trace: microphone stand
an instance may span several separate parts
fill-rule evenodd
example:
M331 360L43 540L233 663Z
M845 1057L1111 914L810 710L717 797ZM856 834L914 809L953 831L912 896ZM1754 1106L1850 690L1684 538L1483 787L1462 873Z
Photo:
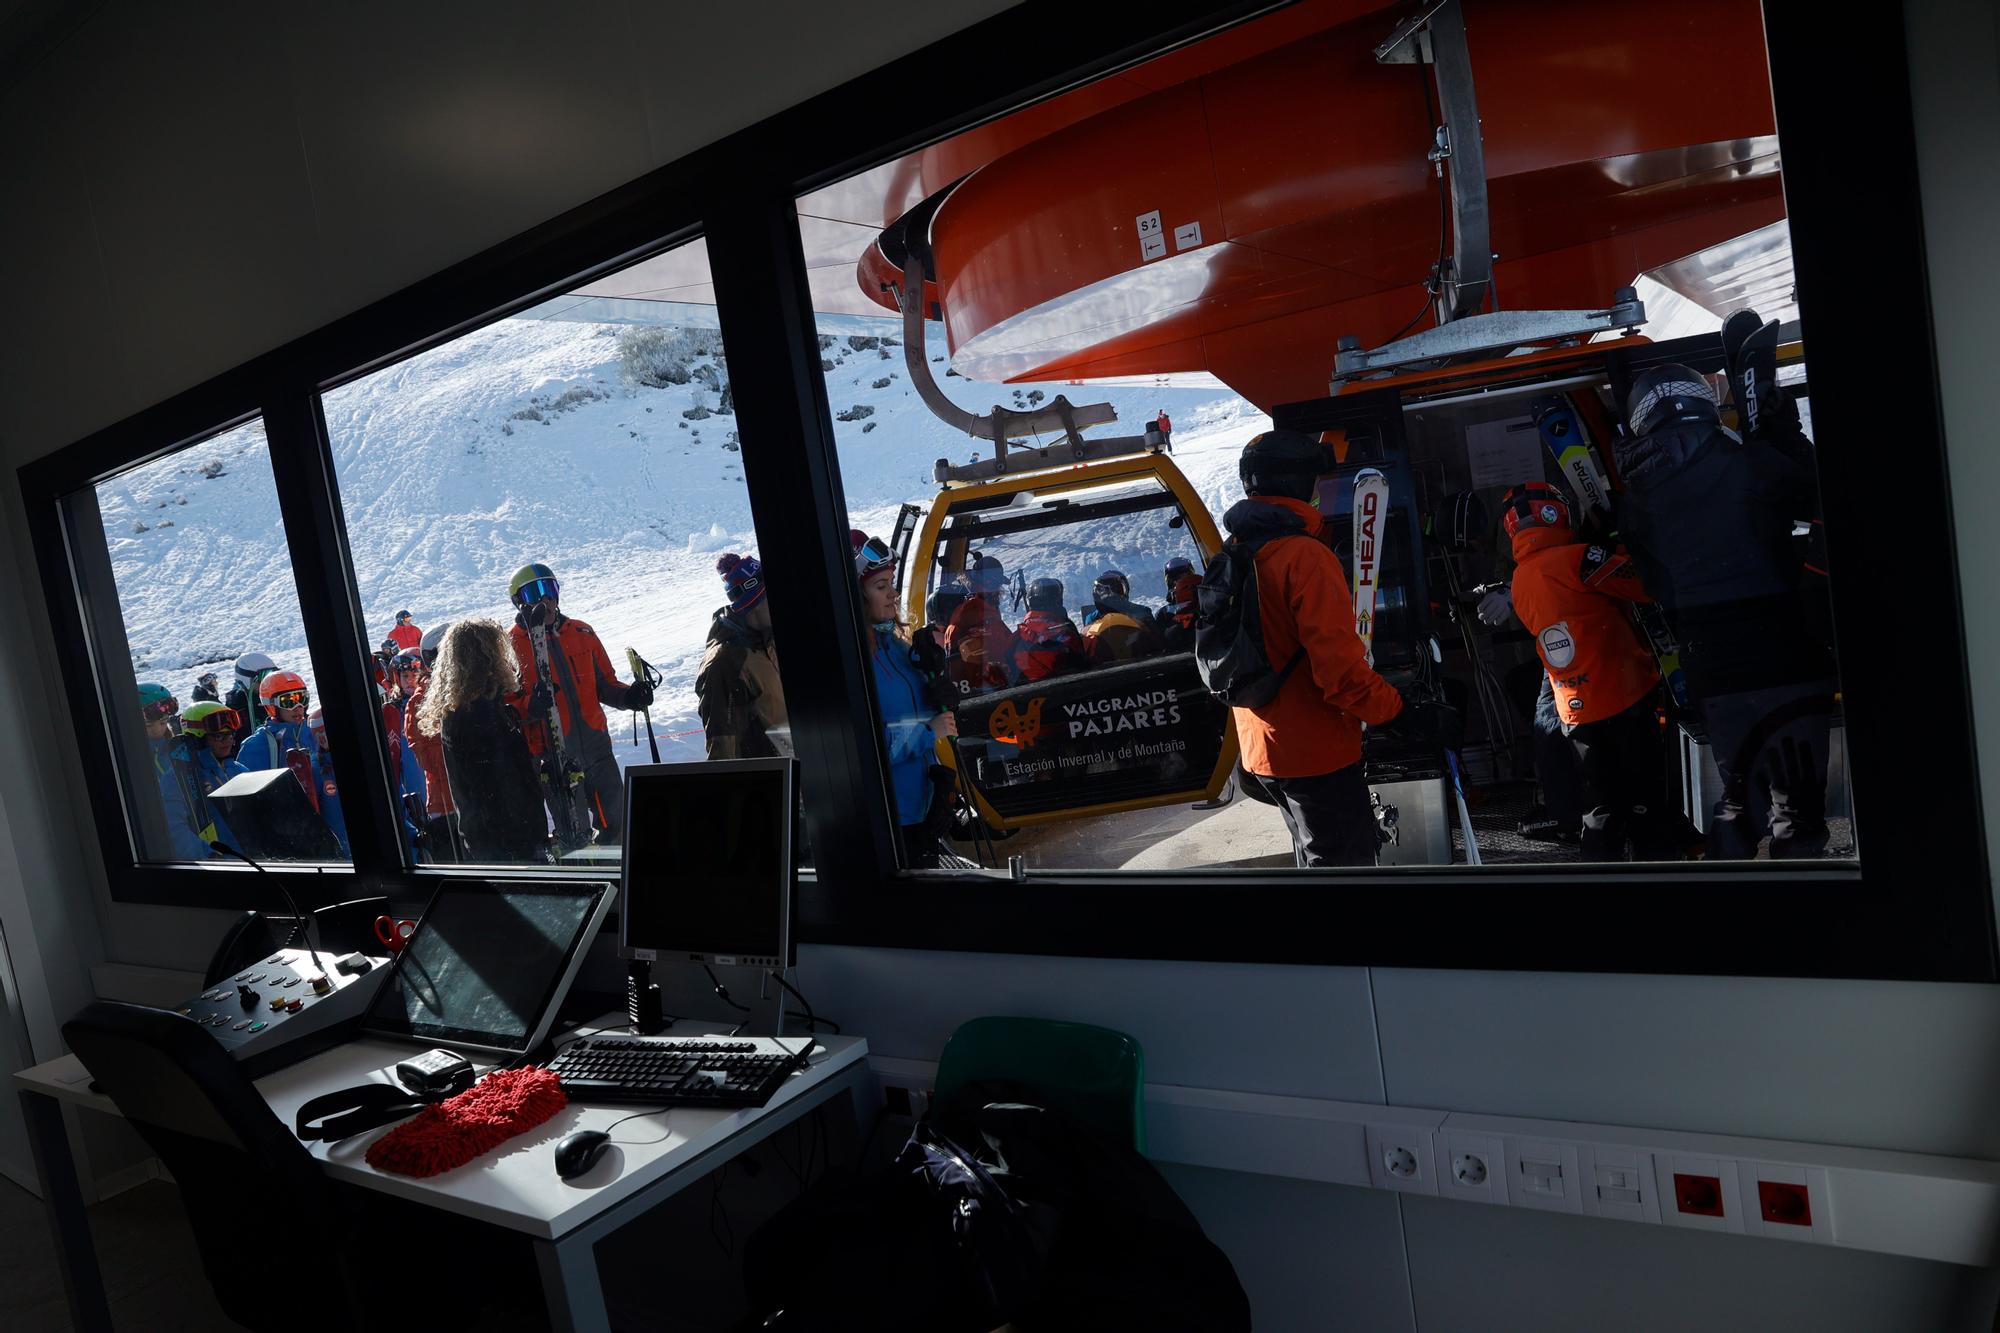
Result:
M315 919L301 911L281 877L273 876L274 885L299 923L299 931L304 935L307 949L322 977L332 981L331 974L313 946L311 938L311 929ZM267 868L240 851L221 841L216 841L209 844L212 850L245 863L260 873L269 875Z

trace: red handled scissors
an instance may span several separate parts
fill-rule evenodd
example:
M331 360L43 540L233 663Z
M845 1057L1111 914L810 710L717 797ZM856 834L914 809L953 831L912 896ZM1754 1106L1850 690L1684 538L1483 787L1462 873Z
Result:
M402 949L416 928L416 922L408 919L396 919L384 914L374 921L374 933L390 955L395 955Z

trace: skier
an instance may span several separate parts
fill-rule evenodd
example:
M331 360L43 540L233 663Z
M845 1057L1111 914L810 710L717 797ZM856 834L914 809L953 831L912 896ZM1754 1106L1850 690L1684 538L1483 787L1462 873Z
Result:
M1092 665L1100 666L1157 655L1161 650L1161 638L1154 626L1153 612L1131 601L1129 579L1116 569L1104 571L1093 584L1093 602L1098 613L1084 628L1087 653Z
M719 558L715 567L722 578L729 603L714 613L695 686L707 755L710 760L791 755L788 717L775 648L766 583L756 556L743 557L731 552Z
M394 626L388 634L388 642L392 642L398 650L414 650L420 647L423 631L414 624L411 611L404 609L396 613Z
M939 648L946 648L951 618L971 593L963 579L953 578L942 583L927 599L925 607L925 629Z
M851 534L856 576L860 586L865 619L870 623L869 641L878 706L882 717L906 868L934 868L938 862L939 840L943 826L950 820L949 805L933 775L937 738L957 736L956 716L933 705L930 684L913 661L911 645L897 615L895 576L897 557L885 542L854 530Z
M463 860L456 807L451 792L441 737L425 733L418 724L426 695L431 685L439 646L449 624L424 632L419 648L421 666L416 684L409 694L405 716L405 737L423 772L426 799L426 827L429 853L434 862L455 863Z
M973 558L967 567L965 576L969 594L952 614L947 625L947 638L955 631L962 635L966 626L977 624L983 630L986 659L1006 670L1011 669L1014 631L1002 618L1000 603L1005 587L1005 569L997 557L983 554ZM852 532L850 539L866 535Z
M304 681L295 671L273 669L264 675L257 687L258 697L267 714L263 724L243 740L236 758L249 772L281 767L287 763L286 754L293 749L313 750L305 719L310 697Z
M985 649L986 634L983 625L975 623L952 628L947 634L948 656L945 667L945 680L960 699L1008 686L1006 672L988 659Z
M1177 556L1169 559L1165 565L1163 582L1166 602L1155 614L1155 625L1164 638L1168 635L1177 619L1177 590L1183 577L1195 573L1193 563L1186 558Z
M1581 846L1586 861L1625 861L1628 837L1636 860L1679 860L1664 780L1664 758L1656 709L1661 677L1656 659L1633 625L1628 607L1648 600L1634 564L1622 550L1581 543L1572 529L1568 499L1555 487L1535 481L1512 488L1502 500L1502 526L1511 543L1516 566L1511 584L1513 611L1534 638L1552 690L1556 712L1582 770Z
M157 682L140 682L137 686L141 715L163 810L164 826L173 860L206 860L211 853L195 822L199 798L196 783L178 739L178 703L170 691Z
M334 836L343 857L351 857L350 845L334 767L325 730L322 709L313 709L307 719L308 732L311 739L310 765L315 797L321 817Z
M390 664L391 685L382 702L382 714L391 764L391 778L402 805L413 854L427 848L429 839L426 833L427 786L425 773L409 741L410 699L422 679L422 657L420 644L399 651Z
M234 682L223 700L238 716L237 740L238 747L265 718L258 689L264 677L276 669L276 663L262 652L249 652L237 657L234 667Z
M220 698L216 673L211 671L200 674L191 692L193 699L198 702L217 702Z
M182 728L189 766L200 802L194 814L199 834L207 842L221 841L233 846L236 842L220 811L209 798L217 787L247 770L231 757L235 745L234 734L238 719L232 710L212 699L192 704L182 715Z
M1036 681L1086 668L1090 661L1083 636L1064 609L1063 585L1058 580L1047 578L1033 580L1029 589L1029 611L1015 631L1012 652L1012 678L1019 683Z
M1615 449L1625 488L1618 517L1646 587L1667 611L1675 628L1690 696L1702 716L1723 787L1709 823L1709 856L1750 860L1768 831L1772 859L1820 856L1828 843L1825 809L1829 726L1836 686L1833 660L1825 643L1813 633L1802 587L1803 563L1792 538L1794 521L1818 516L1812 451L1788 395L1760 375L1741 416L1758 427L1744 439L1723 428L1714 394L1701 374L1670 362L1642 373L1628 394L1628 434Z
M1276 671L1299 659L1271 701L1259 709L1231 707L1244 769L1268 789L1287 823L1298 866L1373 865L1379 841L1361 759L1362 724L1387 725L1405 711L1404 699L1370 667L1358 635L1346 577L1329 544L1315 500L1318 478L1336 467L1330 447L1299 431L1275 430L1253 437L1239 457L1239 476L1247 496L1224 513L1224 524L1235 543L1264 542L1254 556L1264 655Z
M643 681L629 684L620 681L600 640L588 623L564 616L559 607L560 584L547 564L523 565L510 580L510 596L517 610L511 638L521 677L520 692L509 700L523 720L530 750L538 759L553 748L582 774L582 781L568 780L576 836L588 842L586 820L594 821L600 845L620 842L625 789L611 744L600 699L616 708L643 710L652 705L653 688ZM557 828L573 822L558 811ZM550 785L550 801L562 799L555 785ZM558 729L552 735L549 723L553 717Z
M1168 453L1172 454L1172 424L1166 409L1162 406L1151 426L1152 431L1158 434Z
M1190 570L1180 574L1170 590L1168 603L1157 613L1155 624L1160 630L1163 653L1194 652L1200 578Z
M475 618L456 621L445 634L417 722L421 733L441 738L467 861L494 864L549 862L549 819L542 781L524 736L520 713L508 700L520 692L518 664L508 635L495 621Z

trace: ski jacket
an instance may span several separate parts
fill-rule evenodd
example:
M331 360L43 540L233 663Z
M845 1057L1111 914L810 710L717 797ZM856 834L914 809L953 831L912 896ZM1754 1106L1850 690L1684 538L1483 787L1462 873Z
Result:
M195 860L207 859L212 854L196 822L205 805L183 747L177 737L149 742L172 859Z
M203 744L199 750L189 750L192 772L205 812L207 823L199 832L206 842L220 841L236 847L236 840L216 803L209 799L215 790L232 778L247 771L235 760L218 760Z
M954 657L947 662L944 674L952 689L961 699L1007 687L1006 673L997 666L982 659L976 662Z
M394 641L399 648L405 651L420 648L423 631L412 623L395 625L388 633L387 638Z
M317 748L312 755L311 768L320 815L336 839L342 855L351 857L350 845L336 778L329 751Z
M558 614L546 631L554 679L551 684L565 736L580 725L605 733L607 725L601 702L624 709L630 686L620 681L599 638L587 623ZM545 720L528 716L530 694L541 679L531 633L518 613L510 633L521 674L522 692L507 699L527 725L522 729L531 753L538 756L546 749Z
M936 739L929 724L935 712L929 704L926 682L912 660L910 646L889 630L871 630L874 680L884 727L899 825L921 824L928 814L933 791L929 770L936 761Z
M1403 707L1399 694L1370 667L1358 635L1346 573L1325 540L1321 514L1308 503L1283 497L1250 497L1230 507L1223 519L1230 536L1244 542L1297 536L1308 540L1270 540L1254 555L1265 656L1280 667L1304 647L1306 659L1288 676L1274 699L1260 709L1231 708L1244 767L1254 775L1286 778L1319 776L1351 766L1361 759L1361 725L1390 722Z
M1036 681L1088 667L1089 659L1085 641L1073 621L1061 612L1030 611L1015 632L1012 655L1013 677L1018 683ZM991 658L991 641L989 637L987 654Z
M446 764L469 860L492 863L547 862L549 824L541 785L518 712L497 697L467 701L444 718L441 730Z
M255 696L246 689L240 680L229 688L224 699L225 705L237 713L240 723L234 734L239 752L243 744L257 727L259 718L267 716L260 710L253 710L250 702Z
M297 747L311 753L317 748L306 721L286 722L273 715L243 741L235 759L248 771L259 771L286 766L286 752Z
M1099 614L1084 627L1087 652L1092 665L1102 665L1157 655L1161 650L1160 636L1154 627L1152 612L1132 602L1129 598L1106 594L1095 599Z
M774 643L730 616L725 608L714 613L695 687L708 759L719 759L789 755L787 709Z
M427 812L432 815L450 814L455 810L445 763L442 736L425 735L416 723L430 680L427 674L410 697L405 715L405 737L423 773Z
M1819 506L1809 443L1804 438L1739 440L1720 427L1676 426L1620 441L1614 451L1625 488L1618 505L1619 528L1648 592L1667 610L1677 632L1690 688L1702 697L1830 675L1833 667L1823 645L1809 630L1802 592L1802 558L1792 539L1794 521L1815 518Z
M957 654L959 641L975 626L985 633L985 657L988 662L998 664L1005 670L1012 661L1015 632L1002 620L998 607L983 594L974 594L966 599L952 615L947 625L945 644L947 652Z
M389 744L392 781L398 794L415 797L428 808L426 777L408 737L410 712L407 697L388 700L383 706L383 720Z
M1646 696L1661 682L1656 660L1632 624L1627 606L1651 600L1643 589L1637 567L1624 551L1562 539L1555 529L1525 529L1513 539L1517 562L1511 585L1515 614L1532 635L1553 690L1557 709L1566 727L1617 716Z

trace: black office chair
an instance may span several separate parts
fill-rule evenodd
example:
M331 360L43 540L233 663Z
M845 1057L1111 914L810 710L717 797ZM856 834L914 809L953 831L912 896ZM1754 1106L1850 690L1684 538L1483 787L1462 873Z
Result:
M470 1236L431 1209L419 1217L398 1213L394 1203L334 1183L213 1037L181 1014L123 1003L96 1001L63 1025L64 1038L95 1080L170 1171L180 1191L209 1282L228 1317L259 1333L371 1329L422 1309L426 1328L452 1327L487 1313L440 1299L435 1285L447 1272L461 1291L469 1274L510 1271L496 1253L506 1239L484 1228ZM454 1250L465 1260L482 1259L473 1269L455 1267Z

